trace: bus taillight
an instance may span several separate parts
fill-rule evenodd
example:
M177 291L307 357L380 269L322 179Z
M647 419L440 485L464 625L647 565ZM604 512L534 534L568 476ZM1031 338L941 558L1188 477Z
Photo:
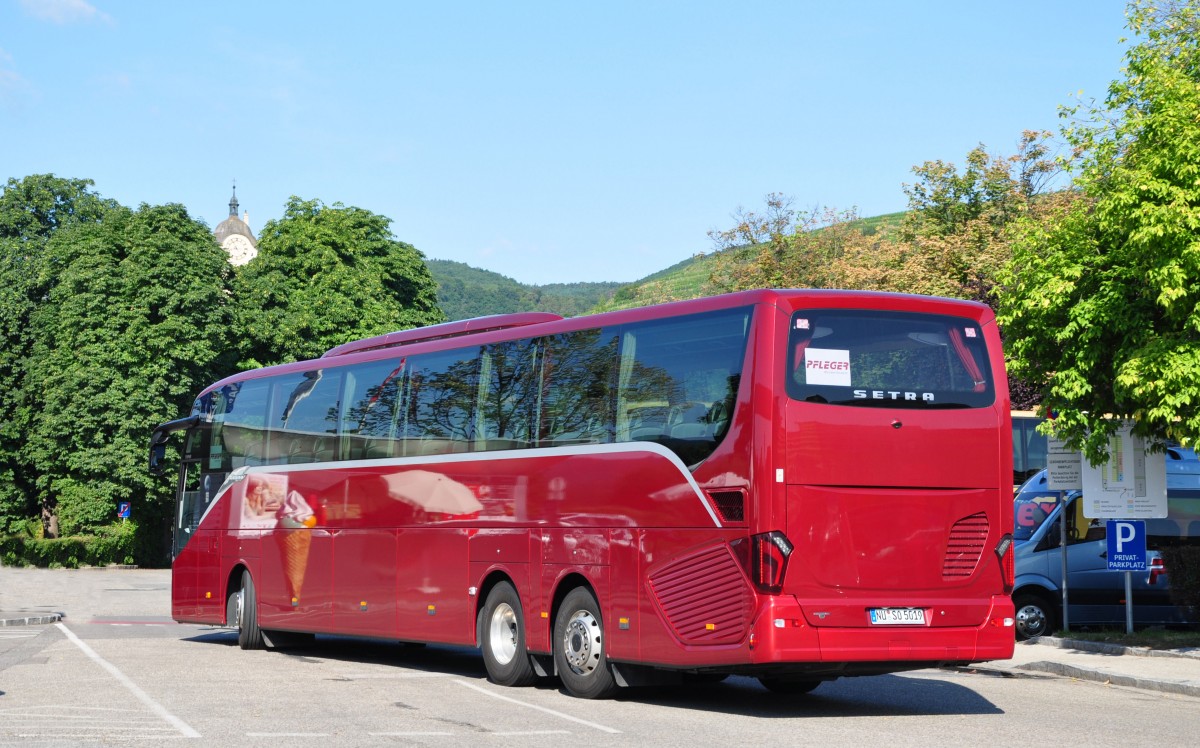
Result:
M1015 572L1015 563L1013 549L1013 540L1011 535L1005 535L998 544L995 550L997 556L1000 561L1002 573L1002 578L1005 594L1011 594L1014 588Z
M759 591L768 594L776 594L781 592L788 559L793 550L793 545L782 532L772 531L751 536L747 539L740 539L730 544L745 568L752 582Z

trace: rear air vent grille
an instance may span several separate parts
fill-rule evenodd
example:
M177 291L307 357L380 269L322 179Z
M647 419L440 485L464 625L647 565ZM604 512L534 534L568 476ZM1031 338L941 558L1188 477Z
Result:
M949 580L969 577L974 571L982 554L989 530L989 525L986 515L982 512L961 519L951 528L943 566L943 578Z
M745 493L739 490L722 490L720 491L710 491L709 495L722 519L726 522L745 522Z
M739 643L747 633L746 626L753 612L753 595L739 565L726 544L704 549L674 561L649 575L649 586L664 617L682 642L691 645Z

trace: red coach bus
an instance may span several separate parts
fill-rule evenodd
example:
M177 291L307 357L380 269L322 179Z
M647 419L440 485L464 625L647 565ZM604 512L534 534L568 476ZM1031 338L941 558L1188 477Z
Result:
M169 433L187 431L178 482L171 611L176 621L233 626L247 650L324 633L480 647L492 681L517 687L554 674L573 696L610 696L617 688L700 675L750 674L774 691L803 693L830 679L1011 657L1014 646L1010 411L1000 341L992 313L980 303L867 292L761 290L569 319L535 313L490 317L395 333L335 347L320 359L238 373L202 391L189 417L159 425L151 437L151 468L160 473Z

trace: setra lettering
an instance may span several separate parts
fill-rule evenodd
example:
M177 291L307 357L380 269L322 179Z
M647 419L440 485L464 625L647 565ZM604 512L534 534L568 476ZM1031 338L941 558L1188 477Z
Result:
M855 399L892 400L934 402L935 398L933 393L922 393L902 391L866 390L857 389L852 391Z

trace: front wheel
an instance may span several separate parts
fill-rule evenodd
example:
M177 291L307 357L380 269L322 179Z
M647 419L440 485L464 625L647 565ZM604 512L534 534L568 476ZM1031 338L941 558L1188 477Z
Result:
M569 693L577 697L591 699L608 698L616 692L617 685L606 655L603 623L598 602L587 588L580 587L571 591L562 602L556 620L554 632L554 656L556 669L563 684Z
M243 650L263 649L265 645L263 634L257 623L257 610L255 590L253 579L248 571L243 569L239 587L231 592L227 600L227 625L238 629L238 644Z
M529 686L537 679L527 650L520 599L514 587L507 582L500 582L489 593L479 617L479 640L489 678L495 683L505 686Z

